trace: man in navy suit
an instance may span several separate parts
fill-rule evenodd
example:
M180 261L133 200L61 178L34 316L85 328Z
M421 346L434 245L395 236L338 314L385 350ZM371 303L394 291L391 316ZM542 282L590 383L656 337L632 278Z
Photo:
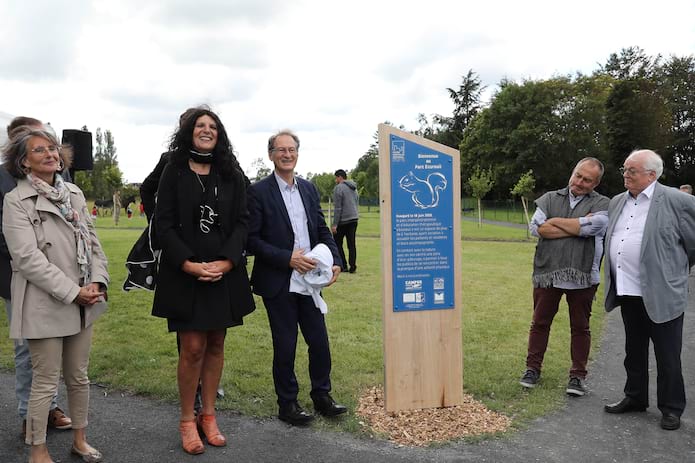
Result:
M337 247L321 210L318 191L313 184L294 175L300 142L292 131L284 130L270 137L268 144L268 154L275 167L274 173L252 185L249 190L249 203L250 221L247 248L255 257L251 280L253 291L262 297L267 311L273 340L273 376L279 407L279 419L293 425L306 425L314 419L313 415L303 410L297 401L298 385L294 369L298 325L309 348L309 371L311 382L311 396L316 412L324 416L331 417L345 413L347 408L336 403L330 395L331 387L330 377L331 361L328 337L323 313L315 305L311 297L289 291L290 279L293 270L303 273L316 268L316 262L305 255L318 244L325 243L333 256L333 277L329 285L336 281L342 267Z

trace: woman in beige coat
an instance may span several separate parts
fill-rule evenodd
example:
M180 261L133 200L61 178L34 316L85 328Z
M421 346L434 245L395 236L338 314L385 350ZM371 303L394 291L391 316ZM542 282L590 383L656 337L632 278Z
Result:
M46 427L50 404L58 385L61 367L67 389L69 409L72 416L73 438L72 452L87 462L102 461L101 453L87 443L85 435L89 397L89 380L87 375L93 323L106 309L107 261L94 231L83 194L75 185L64 182L56 172L62 169L61 147L55 136L44 130L24 127L11 132L9 141L3 148L4 166L18 181L17 187L6 195L4 201L3 230L12 259L13 272L11 286L13 315L10 330L11 338L28 340L33 366L33 378L27 416L26 443L31 445L30 462L39 463L52 462L46 444Z

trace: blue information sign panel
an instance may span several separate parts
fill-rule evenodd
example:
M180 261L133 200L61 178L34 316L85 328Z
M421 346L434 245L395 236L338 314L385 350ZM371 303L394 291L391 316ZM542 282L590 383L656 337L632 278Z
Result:
M395 312L446 309L454 309L454 251L453 202L453 163L452 156L390 134L390 145L391 169L393 306Z

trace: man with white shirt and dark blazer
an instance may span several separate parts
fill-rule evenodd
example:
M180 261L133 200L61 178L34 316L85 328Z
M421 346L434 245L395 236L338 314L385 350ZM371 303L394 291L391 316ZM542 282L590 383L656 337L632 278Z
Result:
M657 405L662 414L660 425L664 430L677 430L680 426L680 419L686 404L685 391L681 367L681 353L684 312L687 306L689 268L695 263L695 197L656 182L663 172L663 162L660 156L651 150L636 150L628 156L621 171L627 191L614 197L609 204L609 221L606 236L605 307L608 312L620 305L626 335L624 363L627 375L623 400L605 407L605 412L612 413L643 412L649 406L648 373L649 341L653 343L657 367Z
M304 411L297 401L299 387L294 370L298 325L308 345L311 396L316 412L324 416L331 417L345 413L347 408L336 403L331 396L331 358L324 316L311 297L290 291L290 279L293 269L303 274L315 268L317 262L305 255L321 242L328 247L333 257L333 276L328 285L336 281L343 265L335 242L321 210L318 191L313 184L296 176L294 172L298 157L299 139L292 131L284 130L270 137L268 144L268 154L275 167L274 173L250 186L248 200L250 217L247 250L255 256L251 280L253 292L261 296L267 311L273 340L273 376L279 407L279 419L293 425L306 425L314 419L313 415Z

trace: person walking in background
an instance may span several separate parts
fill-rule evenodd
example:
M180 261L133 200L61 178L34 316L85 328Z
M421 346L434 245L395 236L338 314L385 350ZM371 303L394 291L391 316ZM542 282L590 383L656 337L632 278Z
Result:
M347 271L350 273L355 273L357 268L356 263L357 254L356 247L356 232L359 216L357 186L355 182L351 180L347 180L347 174L342 168L335 172L335 178L336 186L333 193L333 201L334 205L332 221L332 233L334 234L340 257L343 263L342 271ZM343 238L346 238L348 250L348 258L346 261L343 245Z
M591 344L590 319L592 304L600 279L599 269L603 251L603 238L608 220L607 211L609 199L593 190L599 185L604 172L603 164L597 158L587 157L577 163L565 188L547 193L536 200L537 208L529 226L531 234L539 238L534 258L533 277L533 287L534 310L529 334L526 371L520 381L521 386L532 389L539 382L542 364L548 343L552 321L558 310L560 301L564 293L568 305L571 331L570 353L572 361L566 393L571 396L582 396L587 392L585 384L588 358Z
M625 159L622 170L626 191L612 198L609 207L609 221L606 235L605 308L609 312L620 305L625 332L625 360L626 380L623 399L616 403L605 406L605 412L612 413L641 412L649 406L649 343L652 342L657 365L657 405L662 414L660 425L664 430L677 430L680 426L680 417L685 409L686 401L681 359L684 313L688 303L688 279L690 268L695 262L695 197L683 194L676 189L662 185L657 181L663 173L663 160L652 150L636 150Z
M292 272L296 269L301 275L316 269L316 262L305 255L320 243L326 245L333 257L331 284L336 281L342 266L337 247L321 211L318 191L312 183L295 176L299 147L299 138L292 132L285 130L271 136L268 142L268 154L275 167L272 174L250 186L249 192L249 204L250 220L248 249L255 256L251 281L254 292L262 297L266 308L273 340L273 378L279 406L279 419L293 425L306 425L314 419L313 415L304 411L297 400L299 388L294 370L298 324L308 345L311 394L315 410L322 415L330 417L345 413L347 408L335 402L331 396L331 357L324 315L310 296L289 291Z
M685 193L692 195L693 193L693 188L691 185L687 184L682 184L684 185L680 185L679 190Z
M87 443L85 431L88 421L89 388L88 367L94 321L106 310L106 290L109 279L106 259L90 219L84 195L77 186L65 182L57 173L62 167L61 146L53 134L47 130L23 127L12 132L4 151L4 166L18 181L18 186L4 197L3 232L13 261L12 294L12 318L9 335L14 339L27 339L32 359L33 373L27 417L25 442L31 446L30 461L36 463L52 462L46 443L46 429L49 419L51 402L56 395L61 369L65 380L73 432L72 452L88 462L102 461L101 453Z
M31 357L26 340L14 340L15 391L18 402L18 412L22 422L21 434L23 440L25 437L27 408L30 395L32 380L32 370ZM0 227L0 294L4 299L8 320L8 325L11 325L12 315L12 310L10 284L12 274L10 253ZM48 421L49 427L62 430L71 429L72 421L57 404L57 393L51 402ZM2 221L4 196L16 187L16 180L4 167L0 166L0 225ZM28 117L16 117L10 123L7 128L8 135L20 127L25 126L41 129L43 125L39 120ZM60 153L63 160L67 155L67 149Z
M112 196L113 206L113 214L114 223L117 227L119 223L120 213L122 206L121 201L120 190L116 190Z
M169 331L176 331L181 342L177 375L181 412L179 426L183 450L190 454L199 454L205 451L198 428L211 446L225 446L227 441L218 428L215 413L215 402L224 362L224 343L228 327L242 325L244 316L256 309L247 274L244 251L247 237L248 217L245 182L224 126L217 115L204 106L191 112L190 117L184 118L171 140L169 159L162 173L158 188L154 217L155 230L162 253L152 311L153 316L167 318ZM200 381L202 392L202 410L196 417L194 406L196 389Z

